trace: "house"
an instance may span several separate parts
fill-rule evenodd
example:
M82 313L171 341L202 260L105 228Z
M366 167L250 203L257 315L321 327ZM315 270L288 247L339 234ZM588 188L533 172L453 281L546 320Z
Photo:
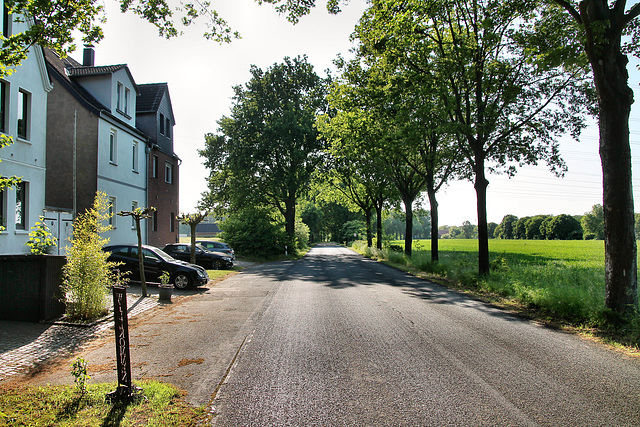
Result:
M46 168L47 160L46 137L47 97L53 87L48 75L42 49L38 46L30 46L27 59L16 69L15 73L0 79L0 132L13 138L13 144L0 150L0 175L22 177L22 182L15 187L0 190L0 225L4 226L4 231L0 231L0 254L20 254L29 252L29 247L24 245L29 240L28 233L45 210ZM2 28L4 36L24 31L33 22L28 18L16 23L7 13L2 15Z
M148 138L150 143L150 152L148 158L147 205L155 207L156 211L146 225L147 229L148 244L163 247L168 243L178 242L178 234L179 228L176 218L179 212L179 170L180 158L174 153L173 136L173 128L175 121L167 83L139 84L136 110L137 126Z
M135 243L137 239L133 218L115 215L120 211L127 211L147 205L147 157L150 147L148 139L136 126L136 104L139 90L126 64L99 66L94 65L95 54L92 47L85 47L82 65L70 57L62 58L53 50L44 49L45 61L54 86L47 99L47 110L46 150L47 158L45 204L48 211L65 213L74 217L92 206L96 191L104 191L110 199L112 216L110 222L114 229L106 234L112 244ZM142 229L143 242L147 241L146 229Z

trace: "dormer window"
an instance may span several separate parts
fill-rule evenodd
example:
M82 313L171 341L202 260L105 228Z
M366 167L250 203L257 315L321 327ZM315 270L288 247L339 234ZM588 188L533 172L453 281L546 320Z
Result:
M130 92L129 88L125 88L124 95L124 113L127 115L129 115L129 108Z
M159 122L160 126L160 134L164 135L165 133L165 116L162 114L160 114L160 118Z
M122 83L118 82L117 85L117 96L116 109L122 111L122 105L123 93L123 87Z
M169 118L167 117L165 120L165 135L170 138L171 136L171 123Z

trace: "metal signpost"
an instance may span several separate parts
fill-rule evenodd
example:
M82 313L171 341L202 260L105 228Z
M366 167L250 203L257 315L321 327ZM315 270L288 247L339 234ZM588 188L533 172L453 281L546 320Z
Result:
M139 392L138 388L132 385L128 325L126 288L119 286L113 286L115 336L118 379L118 386L116 390L106 396L112 400L130 400Z

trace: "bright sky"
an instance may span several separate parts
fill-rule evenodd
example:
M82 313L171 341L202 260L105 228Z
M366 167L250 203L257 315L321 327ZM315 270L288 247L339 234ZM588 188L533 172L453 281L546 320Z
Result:
M276 14L270 5L259 6L252 0L212 1L220 14L244 37L224 46L202 38L202 31L196 27L188 27L184 36L170 40L161 39L154 28L134 15L120 13L115 2L107 3L107 23L104 27L105 39L96 46L96 66L127 63L137 84L168 82L176 123L174 130L174 149L183 162L180 168L180 211L188 213L193 212L202 192L206 191L207 171L196 151L204 147L204 135L217 130L217 120L229 113L233 86L246 83L250 78L249 68L252 63L263 69L283 60L285 56L293 57L306 54L318 74L323 75L326 68L333 68L332 60L340 53L349 57L349 37L364 8L363 0L352 0L338 16L328 15L323 3L295 26ZM488 176L488 220L499 223L505 214L513 214L519 217L541 214L583 214L602 201L601 167L598 152L598 126L593 120L578 143L568 137L562 141L561 152L570 169L564 178L556 178L543 166L521 168L515 178L509 179L503 176ZM471 182L454 182L439 193L440 225L459 225L466 220L477 225L475 190ZM638 169L640 149L640 104L636 103L632 111L631 128L631 141L634 154L634 168ZM640 72L630 63L630 84L639 100ZM634 200L640 199L640 174L634 175ZM82 45L72 57L81 61Z

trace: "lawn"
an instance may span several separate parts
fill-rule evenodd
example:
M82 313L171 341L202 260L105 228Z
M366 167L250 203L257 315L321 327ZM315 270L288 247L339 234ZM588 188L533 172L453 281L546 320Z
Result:
M414 241L412 258L401 253L389 250L378 251L365 248L361 242L359 251L372 257L395 265L406 270L444 284L484 297L492 302L526 312L541 320L587 329L609 329L611 316L604 308L605 289L604 284L604 241L514 240L489 240L491 271L488 276L480 277L477 272L477 240L453 239L439 240L439 262L432 263L429 240ZM640 340L640 319L635 319L623 329L621 341L636 347ZM404 247L404 241L393 241L390 245Z

